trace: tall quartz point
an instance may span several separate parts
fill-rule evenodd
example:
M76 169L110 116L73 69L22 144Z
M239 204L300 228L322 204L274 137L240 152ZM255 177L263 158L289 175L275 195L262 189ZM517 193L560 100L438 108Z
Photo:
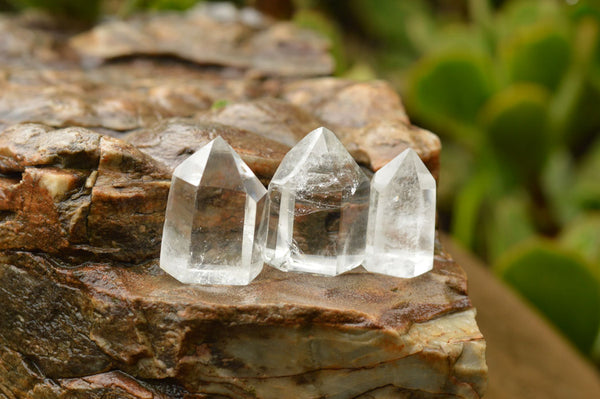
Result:
M366 254L364 265L368 271L405 278L415 277L432 269L434 248L435 223L436 184L434 179L415 151L407 149L378 171L372 179Z
M222 138L217 137L180 164L174 171L168 199L160 259L160 267L180 281L186 283L244 285L250 283L261 271L263 264L260 248L259 224L263 214L267 191L250 169Z
M322 127L311 132L294 147L284 158L269 185L269 207L267 223L267 235L264 253L267 263L284 271L297 271L328 275L337 275L360 265L364 258L370 184L368 179L342 144L330 130Z

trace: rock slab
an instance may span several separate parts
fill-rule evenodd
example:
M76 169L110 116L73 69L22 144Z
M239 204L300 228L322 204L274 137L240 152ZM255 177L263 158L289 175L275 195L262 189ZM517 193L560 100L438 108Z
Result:
M254 12L226 7L197 9L185 14L161 14L136 17L129 25L113 20L77 36L47 28L17 16L0 16L0 29L5 37L0 46L0 339L0 398L390 398L480 398L486 385L485 342L477 326L463 271L437 244L433 271L409 280L368 273L360 268L334 278L281 272L267 266L252 284L242 287L183 285L157 267L161 235L172 170L202 145L221 134L267 185L284 155L304 134L321 125L333 129L365 171L376 171L408 146L416 151L434 176L438 175L440 143L436 135L411 125L398 96L386 82L355 82L327 77L332 67L325 42L290 25L274 23ZM184 27L195 34L182 37L176 33Z

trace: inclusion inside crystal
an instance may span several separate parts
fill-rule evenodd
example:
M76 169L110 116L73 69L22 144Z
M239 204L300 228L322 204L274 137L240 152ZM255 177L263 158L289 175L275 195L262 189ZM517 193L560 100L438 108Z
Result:
M369 181L351 156L333 133L325 128L319 128L308 135L286 155L269 185L269 203L267 236L264 253L267 263L286 271L298 271L329 275L339 274L361 264L364 257L366 226L368 215Z
M261 235L259 229L266 200L266 190L249 168L226 142L219 137L202 148L181 164L174 170L169 196L163 233L160 264L163 269L182 282L188 283L241 285L249 283L260 272L263 263L260 248Z
M399 155L376 173L372 179L366 254L364 265L368 271L406 278L415 277L432 269L433 261L435 230L435 203L436 187L435 180L415 152L409 149Z

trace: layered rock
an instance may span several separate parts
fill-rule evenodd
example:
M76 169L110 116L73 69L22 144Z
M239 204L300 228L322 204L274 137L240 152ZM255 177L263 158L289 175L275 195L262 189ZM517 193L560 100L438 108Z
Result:
M408 280L367 273L360 268L335 278L280 272L267 266L252 284L242 287L182 285L158 268L161 233L172 169L216 135L224 136L266 185L290 146L319 124L333 129L362 166L376 170L408 146L415 149L435 176L438 172L440 144L436 136L411 125L398 96L385 82L358 83L319 76L330 72L330 58L321 39L285 24L277 24L251 11L235 11L227 6L175 14L136 17L132 23L109 22L66 42L68 35L30 27L22 19L0 18L0 28L7 38L0 48L0 144L0 394L3 398L320 398L480 398L486 384L485 343L477 327L463 271L438 245L433 272ZM186 60L134 58L137 54L158 55L173 54ZM112 61L84 70L76 59ZM195 35L178 37L179 25ZM28 50L20 55L14 49L23 45ZM183 48L197 39L195 47Z
M248 70L260 74L287 76L317 76L330 74L333 69L333 60L327 51L329 44L313 32L300 29L292 24L283 22L273 23L251 8L237 10L233 5L220 3L216 5L203 4L184 14L176 13L149 14L136 16L125 21L110 21L71 39L71 45L89 62L96 62L131 55L173 55L199 64L229 66Z
M280 272L267 267L250 286L185 286L161 272L155 261L133 267L94 262L76 267L47 256L23 252L3 251L0 256L0 275L9 289L0 299L5 316L0 331L3 359L0 363L9 371L0 378L0 384L13 391L27 390L34 386L41 391L55 389L54 397L81 390L91 397L96 389L115 391L130 386L134 397L153 397L135 392L144 389L159 395L161 385L175 391L232 397L281 398L292 392L295 397L390 397L378 392L398 391L398 398L409 392L412 397L444 397L478 398L485 382L484 341L474 321L474 312L466 295L464 272L444 254L438 251L434 271L414 280L404 280L358 271L331 278ZM60 387L48 387L48 378Z

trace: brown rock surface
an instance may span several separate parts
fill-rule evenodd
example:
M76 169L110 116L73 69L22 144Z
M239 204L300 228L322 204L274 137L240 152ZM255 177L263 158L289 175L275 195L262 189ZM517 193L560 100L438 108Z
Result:
M229 66L257 72L262 74L286 76L314 76L331 74L333 67L332 57L327 53L328 43L311 31L300 29L289 23L269 23L264 16L251 9L237 10L232 4L203 4L183 14L173 13L151 14L138 16L125 21L112 21L99 25L91 31L72 38L72 45L81 56L88 59L101 60L134 55L172 55L201 64Z
M466 293L466 277L460 268L438 247L434 272L409 280L355 271L334 278L282 272L267 267L250 286L241 287L183 285L164 273L156 262L170 169L122 141L79 128L53 129L42 125L26 124L13 127L0 133L0 203L2 240L0 244L1 317L0 330L0 367L8 371L0 377L0 389L12 393L27 392L27 397L101 397L105 395L136 398L200 396L280 398L291 392L298 398L331 397L445 397L478 398L485 385L484 341L474 321L474 312ZM254 144L237 130L227 130L240 138L238 146Z
M283 98L311 113L337 134L356 159L371 166L374 171L378 170L406 148L411 147L416 151L437 179L441 146L439 139L435 134L411 125L399 97L389 84L383 81L363 82L355 82L332 78L318 78L292 82L285 85L282 90Z
M136 17L129 23L111 21L70 41L84 59L106 60L139 54L172 55L188 60L125 58L83 70L63 39L71 34L32 29L23 19L0 18L0 30L7 38L0 46L0 129L0 176L0 398L353 398L480 398L486 384L485 343L477 327L463 272L438 245L434 271L408 281L356 270L334 278L282 272L267 267L251 285L242 287L184 285L162 272L157 261L171 170L194 150L218 134L228 140L266 184L288 147L321 123L335 131L363 164L378 168L407 146L415 148L436 175L440 141L433 135L410 125L398 96L383 82L356 83L332 78L297 80L301 76L325 75L332 69L325 44L311 33L271 21L251 11L220 6L180 13ZM26 48L21 56L13 49Z
M137 262L158 255L160 248L160 238L170 181L170 169L120 140L98 134L82 128L68 128L56 130L43 125L24 124L15 126L0 132L0 248L39 251L76 259L101 258Z
M164 163L172 170L198 149L218 136L226 140L240 155L264 184L268 183L285 155L289 151L290 147L262 136L233 126L233 124L225 125L216 122L200 121L189 119L167 119L147 129L142 129L128 134L123 138L145 153Z
M3 356L0 365L10 371L0 378L0 386L26 390L33 384L48 390L46 379L58 380L61 389L86 391L129 389L134 397L146 397L144 391L157 392L153 384L162 384L172 390L237 397L281 398L288 392L295 392L294 397L356 397L389 385L410 391L412 395L445 394L451 397L478 398L484 384L485 368L482 363L483 339L475 325L462 270L443 253L438 252L434 271L411 281L356 271L334 278L281 272L268 267L250 286L184 286L161 271L155 261L133 267L93 262L75 267L51 257L27 252L1 251L0 256L0 275L7 289L0 298L4 316L0 331ZM18 369L34 370L28 378L14 374Z
M129 63L109 65L94 70L68 69L29 69L6 67L4 75L0 74L0 124L31 122L41 123L56 127L79 126L108 129L114 131L126 131L150 125L163 118L178 116L191 116L202 110L207 110L217 99L240 99L253 90L253 81L235 73L230 75L221 72L203 71L167 62L136 61Z
M310 114L288 102L278 99L266 97L252 101L232 103L201 116L202 118L251 131L270 140L274 140L290 147L294 145L308 133L322 125L320 121Z

